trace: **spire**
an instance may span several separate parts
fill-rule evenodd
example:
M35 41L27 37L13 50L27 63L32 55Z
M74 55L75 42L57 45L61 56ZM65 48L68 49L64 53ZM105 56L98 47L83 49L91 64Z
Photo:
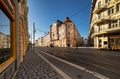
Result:
M69 22L73 22L68 18L70 17L66 17L64 21L64 23Z

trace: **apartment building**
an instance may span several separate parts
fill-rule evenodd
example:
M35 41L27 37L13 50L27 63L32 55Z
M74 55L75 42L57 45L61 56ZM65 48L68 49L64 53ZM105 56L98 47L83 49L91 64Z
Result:
M12 79L12 77L14 73L19 67L20 64L23 60L23 56L24 56L28 46L28 38L29 40L28 31L28 24L27 15L28 13L27 0L0 0L0 79Z
M38 46L49 46L50 44L50 34L49 31L46 35L40 38L37 39L39 40L36 40L35 45Z
M20 0L18 4L18 16L19 14L18 21L18 30L19 38L18 36L19 42L18 46L19 44L19 50L18 50L20 53L20 62L23 62L23 56L24 56L28 46L28 38L29 40L28 31L28 13L27 0Z
M107 48L116 49L120 49L120 0L93 0L92 3L91 15L90 20L90 28L89 32L92 39L93 38L94 40L94 47L99 48Z
M82 40L81 37L73 22L70 20L69 17L66 17L63 23L62 21L58 20L50 26L50 32L49 33L50 38L47 37L47 39L45 39L45 41L43 41L43 42L41 41L39 42L39 46L42 46L42 45L44 46L55 46L55 47L75 47L80 45L82 41L81 41ZM36 43L38 43L38 41L44 39L45 37L43 37L41 39L38 39ZM45 45L42 44L42 43L45 43L47 40L51 40L46 43ZM40 42L42 42L42 43L40 43ZM40 45L41 44L41 45Z

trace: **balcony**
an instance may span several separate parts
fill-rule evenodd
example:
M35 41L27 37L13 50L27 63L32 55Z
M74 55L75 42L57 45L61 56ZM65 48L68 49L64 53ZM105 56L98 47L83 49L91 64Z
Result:
M97 6L93 12L94 13L98 14L99 13L102 11L107 9L107 6L105 5L101 5L103 6L98 7Z
M98 19L98 17L95 21L94 19L93 25L100 25L102 23L103 25L103 22L107 22L105 23L112 21L116 20L114 19L116 18L112 18L106 15L107 16L100 16L102 17Z
M108 33L104 31L100 31L102 32L97 32L91 35L93 36L90 37L94 38L92 37L97 36Z
M120 33L120 27L113 27L115 28L111 28L105 29L101 31L93 33L91 37L98 36L104 34L111 34L116 33Z
M106 8L109 8L115 5L117 0L113 1L115 0L111 1L107 3L106 4Z
M107 22L113 20L111 19L107 16L103 16L99 19L96 19L93 23L93 25L98 25L104 22Z
M105 31L108 33L120 33L120 27L113 27L115 28L110 28Z

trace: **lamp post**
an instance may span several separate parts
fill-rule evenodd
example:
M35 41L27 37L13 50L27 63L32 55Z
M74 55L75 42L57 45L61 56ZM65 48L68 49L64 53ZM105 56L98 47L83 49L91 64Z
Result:
M35 23L33 23L33 44L35 47L35 31L36 33L35 27Z

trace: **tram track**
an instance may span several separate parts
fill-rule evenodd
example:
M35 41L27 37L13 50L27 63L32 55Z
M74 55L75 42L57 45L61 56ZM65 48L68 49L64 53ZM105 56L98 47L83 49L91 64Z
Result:
M58 49L52 49L52 52L51 50L43 49L42 50L42 51L46 51L45 52L53 55L65 60L70 62L84 67L88 69L104 75L110 77L110 79L120 79L119 74L120 76L120 65L119 60L120 62L120 58L119 54L118 56L113 54L110 54L106 53L108 54L104 53L106 54L102 53L97 53L80 51L78 52L77 50L77 52L73 50L64 50L64 52Z

